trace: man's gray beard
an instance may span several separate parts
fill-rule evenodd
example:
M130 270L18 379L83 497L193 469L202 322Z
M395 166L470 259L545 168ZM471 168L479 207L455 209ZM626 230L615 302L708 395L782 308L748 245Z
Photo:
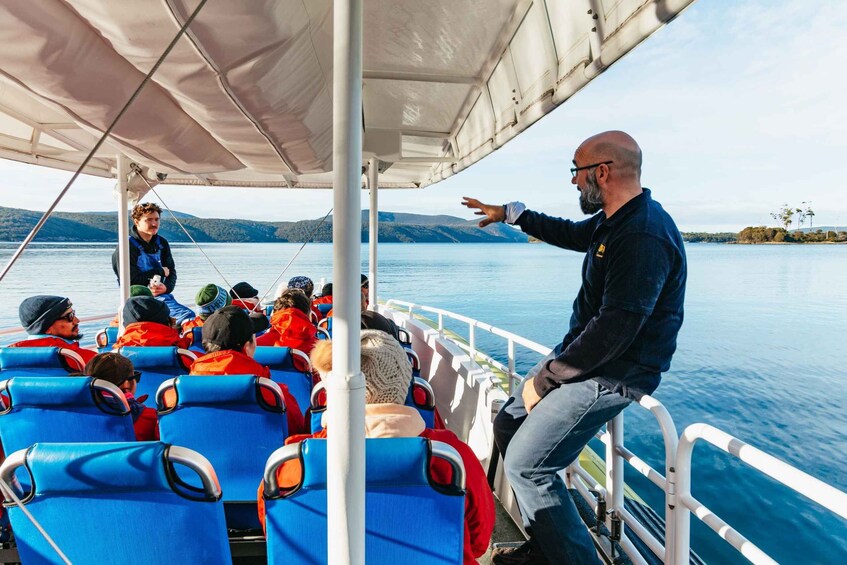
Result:
M596 182L596 177L592 175L586 175L586 187L581 190L579 200L580 207L583 213L590 215L594 214L601 210L603 206L602 197L599 187Z

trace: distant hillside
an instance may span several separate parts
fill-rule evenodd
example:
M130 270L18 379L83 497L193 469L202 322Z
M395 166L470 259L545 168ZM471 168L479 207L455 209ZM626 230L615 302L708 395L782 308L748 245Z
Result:
M684 242L691 243L728 243L737 241L738 237L738 234L734 232L719 232L715 233L705 232L681 232Z
M420 243L443 242L527 242L527 237L519 230L500 224L481 229L476 226L476 222L446 215L430 216L415 214L380 212L380 242L416 242ZM201 218L178 212L177 216L190 234L199 242L303 242L321 219L292 222L265 222L237 219L219 219ZM46 223L35 240L41 242L114 242L117 238L117 213L72 213L60 212L53 215ZM0 241L22 241L41 216L40 212L0 207ZM167 211L159 233L172 242L188 242L189 240ZM318 242L332 242L331 217L318 228L312 240ZM368 241L367 211L363 211L362 241Z

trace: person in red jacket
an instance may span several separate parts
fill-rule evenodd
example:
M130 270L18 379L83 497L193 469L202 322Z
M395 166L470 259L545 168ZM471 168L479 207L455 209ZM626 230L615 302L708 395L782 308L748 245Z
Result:
M258 345L271 345L295 348L309 355L317 340L315 327L311 322L309 316L310 305L307 297L300 289L287 289L276 299L270 321L271 329L263 335L257 338Z
M186 349L191 345L191 337L181 337L174 326L174 320L170 315L170 310L166 304L151 297L131 297L126 303L122 311L122 318L125 328L114 344L113 348L118 349L124 346L174 346Z
M309 300L312 319L313 323L317 323L323 316L320 311L314 303L312 303L313 299L314 283L309 277L303 276L295 276L290 279L287 284L287 289L298 289L302 290ZM328 301L331 303L331 296Z
M452 431L427 429L416 408L403 406L411 379L411 366L403 349L398 342L387 333L377 330L363 330L361 334L361 369L365 378L366 391L365 424L367 438L420 437L448 444L458 451L465 467L466 485L463 561L465 565L476 565L476 559L487 551L495 523L494 499L488 484L486 474L471 448L457 437ZM313 366L325 376L332 370L332 341L320 341L313 350L311 357ZM299 460L294 459L284 464L279 470L277 476L280 486L292 488L299 484L302 472ZM450 465L435 457L429 469L435 482L448 483L452 472ZM326 438L327 430L315 434L288 438L287 444L310 438ZM261 484L258 491L259 517L264 528L264 506L263 489Z
M228 291L232 301L231 304L249 312L261 312L260 299L258 295L258 290L253 287L248 282L239 282Z
M117 353L109 352L97 355L87 363L83 371L84 375L108 381L119 387L124 394L130 408L135 433L137 441L159 441L159 435L157 414L156 410L145 406L147 395L136 398L135 395L137 384L141 377L140 373L135 371L131 360ZM150 298L162 306L169 312L166 305Z
M196 359L191 367L190 375L254 375L271 379L271 374L269 368L258 363L252 358L256 349L255 333L262 331L266 328L267 321L265 317L251 317L240 308L232 306L225 306L208 317L202 327L203 346L207 354ZM277 383L282 391L286 407L289 435L302 433L305 429L304 416L295 398L284 384ZM171 405L174 401L166 394L164 400L166 405ZM266 398L271 405L275 402L273 398Z
M97 355L96 351L82 348L79 343L82 336L79 332L79 321L69 298L49 295L36 295L23 300L19 307L19 317L22 325L30 337L25 340L10 345L7 347L58 347L71 350L80 355L85 364ZM83 370L84 366L70 368L79 371Z

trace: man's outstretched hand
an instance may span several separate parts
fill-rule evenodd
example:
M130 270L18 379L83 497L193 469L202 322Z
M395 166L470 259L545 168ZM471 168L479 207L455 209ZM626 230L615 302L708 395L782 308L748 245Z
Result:
M484 204L473 198L463 197L462 205L472 209L476 209L475 215L482 215L487 216L478 223L479 227L484 227L492 223L503 222L506 216L504 206L500 205L492 205Z

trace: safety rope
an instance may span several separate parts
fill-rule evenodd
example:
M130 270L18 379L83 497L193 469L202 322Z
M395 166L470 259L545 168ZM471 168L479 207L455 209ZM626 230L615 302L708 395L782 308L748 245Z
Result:
M153 75L199 13L208 0L200 0L196 8L150 70L85 158L63 189L18 248L3 270L0 274L0 281L2 281L22 254L44 225L62 199L99 149L109 136L116 125L150 80Z
M65 564L70 565L73 564L34 517L15 493L13 488L0 479L0 488L3 492L4 496L11 498L17 506L32 523L39 532L60 557Z
M260 298L259 303L260 304L276 285L291 265L294 262L305 247L311 240L316 232L329 216L332 212L334 208L331 208L321 220L312 230L299 249L283 269L276 279L272 282L270 286Z

